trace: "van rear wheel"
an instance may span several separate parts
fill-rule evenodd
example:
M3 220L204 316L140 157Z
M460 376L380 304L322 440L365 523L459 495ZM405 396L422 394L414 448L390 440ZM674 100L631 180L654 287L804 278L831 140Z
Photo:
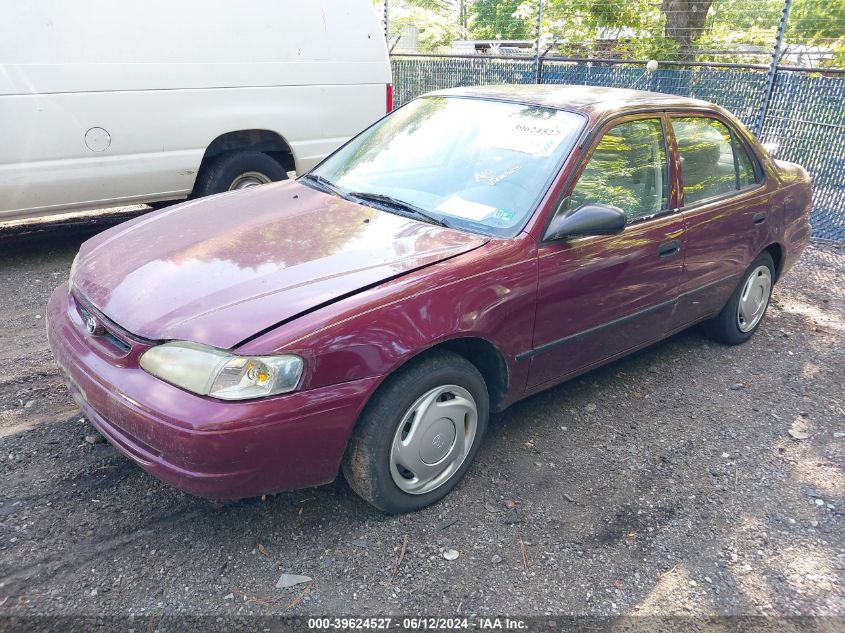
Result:
M256 151L233 151L221 155L215 158L201 169L194 187L192 197L196 198L223 192L242 189L287 179L287 173L279 163L266 154Z

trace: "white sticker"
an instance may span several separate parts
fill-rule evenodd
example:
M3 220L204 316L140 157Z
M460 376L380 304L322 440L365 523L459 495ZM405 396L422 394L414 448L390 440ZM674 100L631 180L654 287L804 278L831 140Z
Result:
M561 127L558 121L552 120L539 121L527 120L523 117L519 120L511 121L512 127L498 131L498 138L492 143L494 147L516 151L538 157L550 157L567 137L572 130L567 127Z
M452 195L447 199L439 204L436 209L441 212L475 221L479 221L496 211L496 208L488 205L467 201L456 195Z

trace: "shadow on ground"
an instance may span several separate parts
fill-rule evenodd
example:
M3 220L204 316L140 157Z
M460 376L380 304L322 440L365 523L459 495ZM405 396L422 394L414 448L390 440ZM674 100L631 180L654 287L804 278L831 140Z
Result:
M747 344L733 349L712 344L694 330L516 405L495 418L480 457L458 489L444 502L413 515L386 518L359 501L342 480L321 488L222 505L186 496L144 474L106 444L86 444L87 426L62 385L43 336L43 307L52 288L65 278L80 236L56 237L0 254L1 319L0 349L0 614L295 614L460 613L691 615L695 614L842 615L845 610L845 531L842 516L845 499L845 370L845 251L821 244L810 247L797 268L778 285L774 303L760 332ZM309 575L314 583L281 590L274 585L282 572ZM460 551L458 560L445 561L440 553L447 547ZM789 429L807 432L808 440L794 440Z

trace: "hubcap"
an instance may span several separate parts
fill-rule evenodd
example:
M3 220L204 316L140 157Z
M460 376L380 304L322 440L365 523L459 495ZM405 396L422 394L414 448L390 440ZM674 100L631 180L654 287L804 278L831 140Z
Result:
M417 399L404 414L394 434L390 456L390 470L394 483L404 492L417 495L428 493L447 482L462 465L474 442L477 428L478 416L475 400L467 390L456 385L444 385L430 390Z
M743 332L748 332L754 328L762 318L769 301L772 285L771 272L767 266L758 266L750 275L745 282L738 305L737 316L738 328Z
M269 183L272 181L266 175L259 172L246 172L235 178L229 188L230 191L245 189Z

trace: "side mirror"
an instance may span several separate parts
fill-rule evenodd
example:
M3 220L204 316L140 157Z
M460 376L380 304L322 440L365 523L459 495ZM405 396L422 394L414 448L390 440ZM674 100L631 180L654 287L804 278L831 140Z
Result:
M582 236L620 233L626 227L626 217L625 212L614 206L595 203L586 203L570 213L561 212L566 206L561 204L561 208L552 220L544 236L544 241L552 241L571 236Z

